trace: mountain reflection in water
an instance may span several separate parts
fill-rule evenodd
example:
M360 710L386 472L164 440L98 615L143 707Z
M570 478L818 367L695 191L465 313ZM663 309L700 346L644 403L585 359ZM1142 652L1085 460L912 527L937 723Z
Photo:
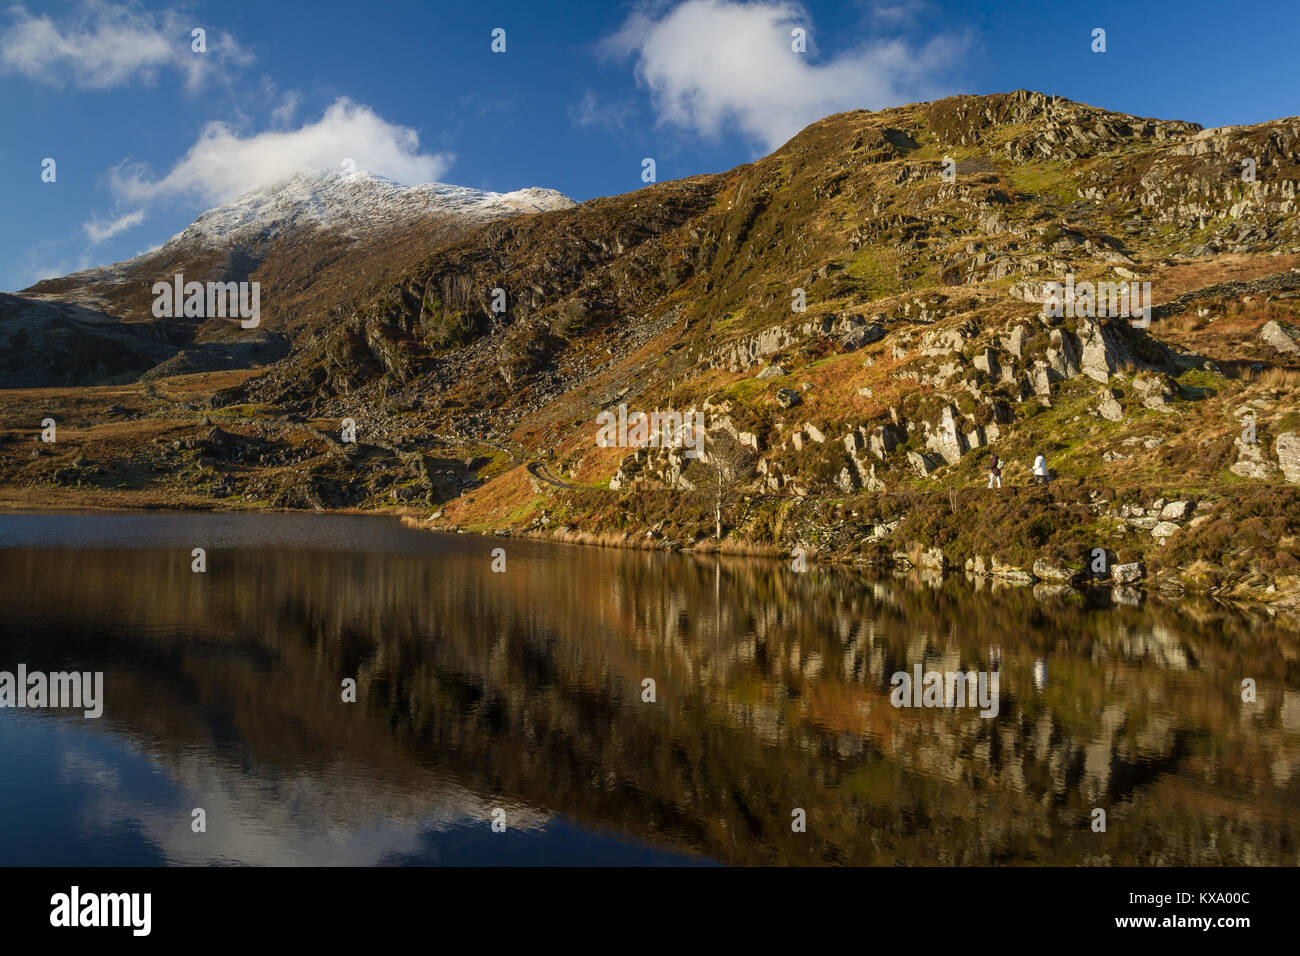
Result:
M1300 853L1300 635L1269 620L1196 599L1134 607L1058 590L978 587L962 579L881 578L830 568L798 574L778 562L609 550L413 531L384 516L200 515L0 515L0 669L105 671L105 716L89 721L65 711L0 710L0 864L728 863L735 864L1296 864ZM998 672L999 714L984 720L975 708L894 708L890 675L923 670ZM207 573L190 571L192 548L207 549ZM358 703L341 702L341 681L356 678ZM491 572L492 548L506 548L507 572ZM1256 680L1258 703L1242 703L1241 680ZM191 832L191 810L205 809L207 833ZM491 832L492 809L506 810L507 832ZM1092 809L1106 810L1106 832L1092 832ZM791 832L794 810L806 811L807 833ZM656 701L643 702L643 679L655 680Z

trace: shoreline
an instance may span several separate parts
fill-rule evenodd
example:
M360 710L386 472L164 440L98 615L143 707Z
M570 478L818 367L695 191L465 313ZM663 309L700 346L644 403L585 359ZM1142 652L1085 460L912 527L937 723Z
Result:
M1236 606L1259 609L1300 622L1300 576L1282 576L1287 586L1252 587L1236 580L1229 586L1198 587L1167 571L1149 576L1141 561L1131 562L1142 567L1137 579L1122 581L1090 574L1057 563L1037 562L1028 567L1008 564L977 554L946 555L940 549L901 539L883 551L866 556L839 549L806 549L804 557L809 570L820 567L894 574L914 571L944 580L952 576L1003 587L1048 588L1085 594L1110 591L1115 601L1132 604L1154 594L1169 602L1188 595ZM686 543L655 535L648 528L615 532L581 530L568 523L557 528L519 527L469 527L449 522L431 523L427 508L359 509L266 508L205 501L165 501L137 494L123 496L137 500L106 504L71 502L40 505L0 495L0 514L24 515L91 514L280 514L365 516L395 518L405 528L447 534L470 534L485 538L515 538L592 547L757 559L789 565L797 557L791 548L729 536L720 541L709 537Z

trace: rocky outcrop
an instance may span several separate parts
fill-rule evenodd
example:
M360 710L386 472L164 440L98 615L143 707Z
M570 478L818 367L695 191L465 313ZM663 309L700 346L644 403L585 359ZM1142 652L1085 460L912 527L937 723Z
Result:
M949 465L957 463L963 455L969 450L969 446L957 420L960 413L952 406L946 406L942 411L939 422L932 430L927 427L926 448L934 452Z
M1289 483L1300 483L1300 434L1293 432L1285 432L1277 435L1274 448L1282 474Z
M1234 474L1240 477L1261 480L1270 480L1278 475L1279 469L1266 455L1262 445L1258 442L1246 441L1239 436L1234 443L1237 450L1237 461L1228 469Z
M1080 372L1085 375L1103 384L1109 384L1112 375L1120 370L1127 364L1134 364L1134 358L1115 329L1097 319L1084 317L1079 320L1076 332L1081 348L1079 363Z
M1260 339L1284 355L1300 355L1300 344L1297 344L1297 340L1300 336L1294 329L1289 328L1272 319L1262 327L1259 334Z

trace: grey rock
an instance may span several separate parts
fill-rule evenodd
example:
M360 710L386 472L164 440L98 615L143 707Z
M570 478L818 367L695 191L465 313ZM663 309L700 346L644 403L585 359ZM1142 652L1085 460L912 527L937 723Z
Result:
M1084 317L1079 320L1076 333L1081 347L1080 370L1083 374L1103 384L1108 384L1112 375L1133 359L1118 333L1112 328L1103 324L1096 319Z
M936 454L908 451L907 456L909 462L921 477L927 477L946 463L942 457Z
M1053 329L1050 334L1050 345L1047 351L1047 360L1050 367L1062 378L1068 379L1076 376L1080 373L1079 353L1072 336L1060 329Z
M1035 561L1032 570L1035 578L1046 581L1071 583L1081 576L1082 573L1040 558Z
M995 352L991 349L986 348L974 357L973 364L976 369L983 372L993 379L998 379L1001 374L1001 369Z
M1124 410L1117 398L1117 394L1113 389L1104 388L1099 392L1098 412L1104 419L1114 422L1122 421L1124 417Z
M1145 576L1145 566L1140 562L1113 565L1111 569L1112 580L1116 583L1122 585L1133 584L1142 580Z
M789 409L801 403L801 398L798 392L792 389L783 387L778 389L776 395L778 403L782 408Z
M1278 467L1265 456L1261 445L1257 442L1245 442L1238 436L1236 443L1238 450L1238 460L1228 469L1234 474L1240 477L1261 480L1270 480L1278 475Z
M877 458L883 460L903 441L903 437L892 425L884 425L874 429L869 438L868 443L871 453Z
M1283 475L1289 483L1300 483L1300 434L1293 432L1284 432L1277 436L1274 449Z
M926 441L926 447L940 455L947 464L955 464L969 448L966 439L958 425L957 419L958 411L950 405L943 409L939 423L929 434Z
M1297 335L1295 331L1272 319L1262 327L1259 333L1260 339L1280 352L1291 355L1300 354L1300 344L1297 344Z

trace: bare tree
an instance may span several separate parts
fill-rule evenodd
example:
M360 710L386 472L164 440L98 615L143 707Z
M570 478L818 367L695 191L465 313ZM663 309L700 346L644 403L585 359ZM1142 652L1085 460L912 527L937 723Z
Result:
M709 485L712 490L715 516L715 537L720 541L722 534L724 505L728 503L735 488L752 475L756 456L754 450L722 430L713 430L706 435L705 454L701 459L711 470Z

